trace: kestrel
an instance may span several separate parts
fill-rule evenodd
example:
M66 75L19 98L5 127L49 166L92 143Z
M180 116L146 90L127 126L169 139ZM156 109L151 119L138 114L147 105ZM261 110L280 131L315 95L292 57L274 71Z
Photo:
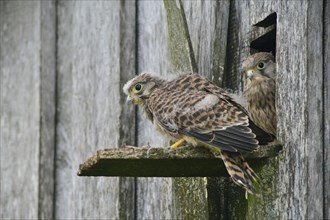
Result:
M272 54L264 52L260 52L250 56L243 62L242 67L247 79L245 84L244 95L247 99L247 109L251 118L257 126L276 137L276 130L277 122L276 118L275 95L276 85L274 80L275 76L276 67L274 58Z
M256 126L250 119L245 109L234 100L229 93L218 87L212 82L197 74L187 74L170 81L163 80L146 73L144 73L128 81L123 88L124 92L128 95L127 100L132 103L141 106L147 118L153 122L153 123L160 132L177 141L171 147L175 148L187 142L193 145L199 145L207 147L214 153L220 151L222 158L229 173L235 183L245 188L247 192L252 194L256 192L251 181L257 177L239 152L250 152L256 150L259 144L266 144L274 138Z

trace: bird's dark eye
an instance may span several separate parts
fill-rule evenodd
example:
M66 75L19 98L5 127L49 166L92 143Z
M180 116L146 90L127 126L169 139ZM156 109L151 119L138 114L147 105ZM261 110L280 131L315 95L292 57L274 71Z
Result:
M135 90L138 91L140 91L142 89L142 85L140 84L136 84L135 86Z
M265 66L264 62L259 62L257 66L258 69L263 69Z

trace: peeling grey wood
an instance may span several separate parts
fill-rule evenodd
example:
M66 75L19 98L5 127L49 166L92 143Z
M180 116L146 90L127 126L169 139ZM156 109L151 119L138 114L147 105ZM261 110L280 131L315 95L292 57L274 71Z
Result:
M330 1L324 1L324 5L323 16L324 20L323 27L323 59L324 65L323 63L324 70L323 68L324 101L323 105L324 111L324 132L323 130L324 138L323 148L324 152L324 163L323 167L324 171L324 184L323 188L324 192L324 219L330 219L330 190L328 190L330 185L330 61L330 50L329 52L330 44L330 16L326 16L330 14Z
M1 82L0 105L1 124L0 141L0 176L0 219L22 219L53 218L53 190L54 178L53 174L54 168L54 152L55 72L55 6L53 1L44 2L2 1L0 5L0 63L1 73L0 78Z
M137 59L138 67L138 72L146 71L161 75L164 77L169 76L169 65L166 17L164 6L162 1L137 1L138 19L138 55ZM173 219L176 208L173 199L172 178L137 178L136 219ZM152 146L168 146L168 142L156 131L154 127L142 114L139 109L137 120L138 120L137 129L137 146L140 146L149 144Z
M120 12L123 5L120 1L104 1L98 2L80 1L76 2L60 1L58 5L58 103L58 111L56 168L56 219L98 219L102 218L115 219L126 214L119 213L120 206L120 178L77 178L75 168L81 160L97 149L117 145L120 141L121 136L117 126L121 123L120 116L123 111L118 107L121 103L121 94L120 81L123 76L120 72L124 68L119 65L129 64L134 57L130 57L120 60L121 55L127 54L122 51L121 45L129 36L120 34L121 22ZM131 49L132 45L130 43L126 49ZM132 212L126 215L131 216ZM127 70L131 69L128 65ZM134 2L128 3L134 5ZM132 187L128 184L128 188Z

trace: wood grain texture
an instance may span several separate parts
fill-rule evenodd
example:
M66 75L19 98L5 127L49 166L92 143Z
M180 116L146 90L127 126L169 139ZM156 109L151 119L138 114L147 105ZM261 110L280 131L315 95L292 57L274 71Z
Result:
M168 14L162 1L60 1L0 1L0 196L0 219L7 219L219 219L330 219L330 213L330 147L330 58L329 1L259 1L226 1L166 1ZM97 150L113 146L136 145L169 146L167 142L141 114L125 102L122 85L138 72L149 71L165 77L173 77L179 72L197 70L220 85L240 91L242 87L240 69L241 60L256 50L250 48L252 41L273 29L253 26L273 12L277 13L276 47L277 77L278 138L285 146L278 157L250 163L261 178L260 189L261 196L244 199L244 192L230 181L222 178L159 178L77 177L76 169L81 162Z
M198 72L195 56L192 46L189 32L183 5L181 0L175 1L168 0L164 0L163 2L166 10L166 14L168 38L168 42L171 71L174 72Z
M97 151L95 155L89 158L82 164L81 163L77 174L80 176L121 176L125 177L129 176L136 177L188 177L223 176L229 176L220 157L215 157L207 148L201 147L183 146L178 149L174 150L169 147L163 148L149 147L151 146L139 147L126 146L119 148L111 148ZM276 156L282 148L281 146L276 144L277 145L271 145L264 149L261 149L252 153L243 154L244 157L255 163L260 159L272 157Z
M39 155L39 178L38 219L45 219L54 218L54 186L55 182L54 178L55 168L55 134L56 124L55 120L56 102L55 98L56 94L56 5L55 1L41 1L40 30L40 42L41 46L40 55L40 129L40 138L39 142L40 146Z
M229 9L230 1L182 1L191 41L193 48L199 73L211 79L219 85L223 78L226 55L227 39L229 15Z
M167 30L165 9L162 1L137 1L138 27L138 53L137 60L138 66L137 68L139 73L146 71L161 75L165 77L169 76L169 62L168 51ZM173 200L172 178L137 178L136 219L173 219L176 209ZM168 146L168 142L157 132L152 124L143 116L141 111L138 108L137 141L137 146L141 146L149 144L152 146Z
M119 109L120 107L119 126L119 137L117 146L120 147L130 144L135 144L136 140L136 117L135 119L136 114L134 106L126 104L126 96L121 90L125 82L134 77L136 73L136 50L137 46L136 39L136 4L135 0L122 0L120 3L120 65L120 83L119 90L120 102ZM119 219L134 219L135 215L135 189L136 183L134 178L121 177L119 180Z
M39 130L40 109L39 96L40 77L39 64L40 34L39 30L40 4L17 2L1 2L1 102L1 200L1 219L8 218L14 219L27 218L38 218L38 156L40 135ZM36 28L31 29L31 25ZM20 9L24 6L25 10ZM20 150L19 154L15 153ZM25 41L21 41L22 37ZM23 52L25 56L21 56ZM16 212L15 209L20 211Z
M177 150L166 148L134 147L128 147L116 149L110 149L100 150L93 156L80 165L78 173L79 176L127 176L150 177L181 177L204 176L214 176L225 175L227 174L223 163L219 163L220 159L213 156L211 152L204 148L196 148L187 146L189 147L181 147Z
M323 80L323 59L321 59L324 55L322 50L324 46L323 43L323 17L322 13L324 5L322 1L318 2L308 2L307 9L307 33L306 42L307 51L306 55L307 65L307 83L307 89L306 91L307 95L306 102L307 107L305 111L306 128L306 136L305 149L308 149L307 154L308 161L307 170L308 179L305 185L309 193L308 197L306 198L307 214L303 217L311 219L319 219L324 218L324 207L322 207L324 200L323 196L327 188L328 187L323 185L324 178L328 178L322 174L325 172L323 167L324 163L323 154L324 156L323 145L323 140L324 136L323 129L324 120L323 111L324 113L323 104Z
M269 15L276 7L276 3L272 2L262 1L256 2L252 1L246 2L236 1L231 3L231 12L229 26L230 24L230 32L228 40L228 57L226 69L228 76L225 75L225 84L237 89L237 80L241 78L240 71L240 66L243 59L249 55L250 49L250 42L256 39L255 32L259 32L257 27L253 27L253 25L259 22ZM276 184L271 185L278 175L276 171L277 169L276 160L271 160L257 170L258 174L261 178L261 185L260 187L261 199L255 199L250 197L248 204L241 203L241 207L249 206L249 209L245 210L251 218L257 218L261 216L264 218L279 218L279 213L273 211L273 207L275 206L276 202L274 198L274 195L276 191ZM228 206L227 211L231 217L233 213L237 213L237 206ZM242 198L238 197L233 201L242 201ZM238 88L243 88L240 85Z
M112 146L116 146L119 142L120 136L118 128L120 123L120 57L121 53L120 24L120 11L121 1L103 1L99 2L81 1L76 2L60 1L58 5L58 108L56 167L56 219L115 219L119 217L119 178L80 178L76 176L75 167L79 165L81 160L97 149Z
M323 166L324 172L324 180L323 178L324 183L323 188L324 186L324 219L330 219L330 190L327 190L330 185L330 61L330 50L329 52L330 44L330 17L328 16L330 13L330 2L325 0L323 8L323 50L323 77L324 101L323 105L324 111L324 132L323 130L324 138L323 148L324 150L324 162Z
M278 126L278 138L285 144L282 157L279 164L279 170L278 199L276 207L282 218L286 219L290 218L301 219L323 219L323 146L322 142L323 138L322 127L323 121L322 108L323 104L322 97L322 59L322 12L323 10L322 1L310 2L306 1L300 2L281 2L278 10L277 43L277 103L278 115L279 119Z
M183 4L181 0L175 1L164 0L164 3L166 11L166 18L168 35L171 70L176 73L185 72L198 72L198 69L195 56L192 45L190 31L194 32L194 29L189 31L189 29ZM206 178L174 178L173 185L174 202L176 205L176 218L181 219L208 219L208 207L206 189ZM192 203L191 201L197 201Z
M322 2L318 0L317 4L312 4L305 1L298 2L264 1L236 1L231 3L231 11L230 30L235 31L228 37L228 51L227 70L229 74L228 79L235 79L232 74L239 73L240 65L243 59L248 56L251 50L250 43L267 30L253 25L261 21L273 12L277 13L277 44L276 52L278 76L277 85L279 128L279 140L285 143L283 153L278 157L259 164L259 168L256 169L262 181L260 186L261 198L249 198L248 205L248 217L255 218L262 216L266 218L284 218L317 219L322 218L323 196L323 189L322 182L323 176L322 163L322 87L322 78L321 74L322 70L322 53ZM229 83L225 76L225 83ZM238 75L236 79L242 77Z
M0 6L0 62L1 72L0 79L1 83L0 108L1 122L0 143L0 219L26 219L53 218L53 197L54 143L55 77L55 11L54 2L34 2L12 1L1 1Z
M231 3L228 1L208 1L202 2L188 1L183 2L191 39L198 65L199 73L200 73L210 78L220 86L227 88L236 88L237 84L236 80L240 78L236 68L234 68L231 57L234 57L236 51L238 51L239 46L234 44L238 38L232 37L238 34L238 24L232 21L234 16L233 14L230 14ZM240 218L245 217L246 205L246 201L244 198L244 194L241 189L234 184L230 178L208 178L206 182L200 188L206 187L208 209L207 218L215 219L222 218ZM228 26L232 24L236 26Z
M227 39L230 1L182 1L183 6L181 10L185 15L187 25L189 32L189 36L193 49L198 71L201 74L207 77L219 85L222 85L224 73L224 68L226 59ZM214 178L191 178L189 181L185 179L176 179L176 188L177 202L180 206L183 213L181 217L186 218L217 219L223 210L219 203L221 195L219 191L220 186ZM190 201L200 201L192 206ZM192 189L199 193L189 193ZM220 160L218 165L222 166L223 162Z
M251 48L250 47L251 42L255 40L266 32L265 28L253 26L263 20L276 10L278 3L275 1L235 1L231 3L230 30L234 32L229 34L228 43L228 59L226 65L226 69L228 76L225 76L225 84L241 92L243 88L243 78L241 70L241 64L246 57L250 55ZM230 202L224 206L230 217L242 218L246 215L252 219L270 219L279 218L280 213L273 209L276 203L276 199L278 171L278 164L279 158L275 157L260 161L254 168L260 178L258 182L257 189L259 194L259 198L249 196L248 201L245 201L240 194L234 192L240 190L235 188L233 193L224 192L225 196L230 197L227 199L238 205L232 206ZM238 215L240 207L244 207L243 212L245 214Z

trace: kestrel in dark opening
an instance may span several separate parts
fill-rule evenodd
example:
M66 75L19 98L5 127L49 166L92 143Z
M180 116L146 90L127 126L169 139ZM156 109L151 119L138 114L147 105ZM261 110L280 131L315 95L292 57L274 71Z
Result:
M250 152L256 150L259 144L266 144L274 139L272 136L265 132L254 124L249 117L245 109L233 99L229 93L215 85L214 83L197 74L190 74L181 76L173 80L169 81L164 80L145 73L138 76L127 82L123 89L128 96L127 99L134 104L141 106L147 118L152 121L158 130L165 135L177 141L171 147L175 148L187 142L193 145L199 145L207 147L213 152L221 152L221 156L230 175L235 183L245 188L247 192L254 194L255 190L252 184L252 179L256 178L255 174L244 159L239 152Z
M255 124L265 131L275 136L276 138L277 128L276 110L275 103L275 98L276 86L274 78L275 78L276 67L275 60L272 54L264 52L260 52L250 56L243 62L242 67L243 71L246 76L246 80L244 92L244 95L247 99L248 104L247 109L251 118Z

